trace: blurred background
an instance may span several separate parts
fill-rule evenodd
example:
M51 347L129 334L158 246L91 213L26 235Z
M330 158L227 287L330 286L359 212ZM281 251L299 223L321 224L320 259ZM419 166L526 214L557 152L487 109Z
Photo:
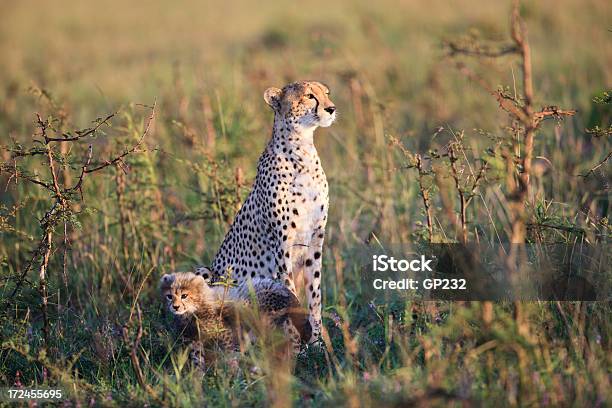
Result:
M368 207L366 198L344 202L341 197L356 198L350 191L364 190L372 204L387 200L385 220L404 219L398 225L411 225L416 205L404 209L402 201L415 199L411 182L397 186L381 183L397 166L387 145L391 135L418 153L445 143L453 132L466 131L477 157L508 122L492 97L456 71L442 44L452 39L509 43L509 2L465 0L450 3L446 1L260 2L256 6L246 1L153 1L141 2L105 1L94 4L80 1L26 2L3 2L0 47L0 135L26 139L31 135L40 95L32 89L42 89L53 98L74 127L87 127L92 120L132 103L151 105L156 100L158 115L154 131L145 142L186 160L199 161L197 145L250 180L254 175L256 160L268 139L273 115L261 99L264 89L300 79L314 79L329 83L341 116L332 128L319 131L317 142L332 189L332 212L355 214ZM536 106L555 105L580 111L562 127L544 126L537 151L560 178L547 178L552 190L564 179L599 159L583 129L610 118L591 99L612 85L612 43L610 39L610 7L607 1L524 1L520 9L527 22L533 53ZM503 86L514 92L521 83L517 58L486 59L474 69L494 87ZM157 176L170 190L184 183L171 182L181 172L158 156ZM179 192L180 201L190 208L198 205ZM577 200L563 192L556 198L561 202Z
M443 41L468 34L491 40L508 39L509 3L471 0L420 2L416 1L292 2L258 2L257 6L247 1L148 1L144 2L104 1L94 4L75 0L44 2L26 0L18 2L3 1L0 48L2 52L2 97L5 101L31 84L47 88L60 100L73 107L79 120L126 102L150 103L155 97L166 114L190 114L195 121L201 116L200 99L205 94L230 105L239 104L238 115L259 117L265 106L261 105L261 95L265 87L303 78L313 78L329 82L344 112L350 112L351 80L356 80L384 107L385 131L394 133L417 132L446 123L458 128L484 127L483 120L496 106L453 72L441 58ZM610 8L606 1L525 1L521 10L528 22L533 51L537 91L545 101L576 107L583 112L590 107L590 97L611 82ZM513 61L489 66L498 84L512 85ZM190 105L180 112L165 109L179 91ZM340 123L343 134L349 125ZM15 113L6 107L2 112Z

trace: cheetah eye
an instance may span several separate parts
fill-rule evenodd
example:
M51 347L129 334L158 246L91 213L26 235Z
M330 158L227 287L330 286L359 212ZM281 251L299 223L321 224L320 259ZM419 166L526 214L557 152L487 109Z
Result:
M182 294L181 297L181 299L185 299L189 296L186 294Z
M306 96L310 99L316 99L314 94L311 93Z
M172 300L172 296L173 295L169 294L167 296L166 294L166 298L169 300Z

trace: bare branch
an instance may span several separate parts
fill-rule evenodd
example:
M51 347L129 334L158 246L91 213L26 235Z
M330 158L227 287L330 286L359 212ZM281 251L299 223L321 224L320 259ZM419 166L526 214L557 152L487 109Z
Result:
M483 160L480 168L475 178L469 193L467 202L468 206L469 204L474 197L475 195L476 190L478 187L480 183L484 178L487 170L488 170L488 164L487 162Z
M532 73L531 54L529 42L527 40L527 30L526 26L522 20L520 14L520 0L514 0L511 21L511 35L516 44L519 49L522 59L522 64L523 82L525 101L525 112L527 115L531 115L531 107L533 102L534 90L533 92Z
M20 173L18 168L13 168L11 173L11 177L15 177L16 179L20 178L32 183L43 187L48 190L53 191L53 186L38 179L24 174L20 174Z
M547 228L559 230L568 232L581 234L585 234L586 232L583 228L558 225L554 225L543 223L528 223L527 226L529 228Z
M61 201L62 199L62 195L57 176L53 158L53 155L50 147L47 147L47 153L49 168L52 176L53 184L53 188L56 195Z
M537 127L541 121L550 117L562 118L564 116L572 116L576 114L576 110L564 110L559 108L555 106L549 106L544 108L540 111L533 114L533 126Z
M145 136L148 134L150 127L155 115L156 101L151 108L152 113L148 120L147 124L144 130L137 143L127 150L118 156L112 159L105 161L101 164L91 169L85 169L84 172L86 174L96 172L121 161L125 157L130 154L135 152L141 145L143 141Z
M23 157L27 157L39 155L45 155L47 154L46 150L38 148L34 148L24 152L25 151L18 151L7 149L11 152L12 158Z
M424 176L426 172L423 167L422 159L420 155L416 153L415 158L415 166L418 171L418 183L420 192L425 210L427 226L428 230L429 242L433 242L433 216L431 206L429 193L429 189L425 187L424 180Z
M608 160L612 157L612 151L610 151L603 160L599 162L596 166L592 168L586 173L584 175L580 174L579 176L585 178L589 177L592 174L599 168L605 164L606 164Z
M521 122L527 121L528 117L515 99L498 90L493 90L491 86L479 75L477 74L461 62L456 62L456 66L460 73L461 73L469 79L473 81L478 85L486 92L490 94L496 98L501 108L508 113L512 115Z
M146 382L140 363L138 356L138 350L143 334L141 310L139 304L136 302L138 321L138 325L136 337L133 342L130 341L129 336L129 332L127 323L122 330L123 338L130 350L130 357L136 376L137 381L142 388L153 398L159 401L158 396L154 389ZM128 323L129 325L131 322L131 318Z
M81 201L83 201L82 185L87 168L91 162L93 153L93 150L92 145L89 145L87 158L85 163L82 167L80 175L78 180L76 184L71 188L66 191L73 191L78 189L80 193L81 197Z
M520 50L514 45L509 45L503 46L497 49L482 48L477 46L466 46L454 41L446 41L444 45L449 48L449 56L453 57L457 55L480 57L496 58L511 54L515 54Z
M115 116L118 113L116 112L110 114L103 119L98 122L94 127L81 131L77 131L77 136L72 136L68 133L62 133L63 138L57 138L47 137L46 140L48 142L73 142L83 138L94 134L102 125L107 124L109 120Z
M42 187L50 192L52 201L51 207L39 221L43 234L34 251L31 259L17 278L16 283L5 307L10 306L10 300L15 297L23 283L27 281L26 276L33 268L35 264L39 264L39 288L44 325L43 330L46 344L49 336L49 329L47 311L49 268L55 228L64 221L64 244L66 249L66 220L76 211L72 204L71 192L79 191L83 202L82 186L87 173L92 173L114 164L119 164L124 157L136 151L142 144L144 138L149 132L155 113L155 104L151 108L151 115L142 134L136 144L118 156L94 168L90 168L93 155L93 147L89 146L87 156L80 172L77 182L71 187L61 186L56 163L64 164L64 157L54 153L52 142L75 142L94 133L116 115L116 112L108 115L93 127L82 131L76 131L77 135L72 137L70 133L64 133L64 138L49 137L49 131L55 131L52 127L52 119L43 120L40 114L36 114L37 125L40 133L35 135L32 143L43 145L39 147L33 147L25 151L21 151L21 147L17 146L13 149L12 162L0 163L0 170L10 173L9 181L20 178ZM43 154L47 156L47 167L50 173L51 182L41 181L36 175L31 175L17 166L17 157L39 156ZM66 267L66 253L64 248L64 271ZM66 177L63 182L68 183Z

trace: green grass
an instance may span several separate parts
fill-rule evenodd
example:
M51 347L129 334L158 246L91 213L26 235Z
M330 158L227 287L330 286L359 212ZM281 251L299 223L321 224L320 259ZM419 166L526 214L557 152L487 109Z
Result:
M95 162L115 156L140 138L150 112L144 105L156 105L156 117L140 152L126 156L123 166L111 166L84 179L83 196L70 197L70 218L60 220L54 234L49 270L49 345L43 343L37 261L10 306L0 311L0 386L14 383L18 371L23 385L61 385L83 404L123 406L127 403L175 406L248 406L269 404L379 406L444 405L605 406L610 397L610 302L526 302L521 305L524 320L515 319L515 305L496 303L490 320L480 303L406 301L374 304L360 289L360 264L353 252L367 240L403 244L426 240L425 216L415 170L405 169L408 160L391 140L396 137L409 151L427 154L463 133L466 156L459 162L465 178L483 157L492 167L468 210L469 240L493 244L507 241L510 232L504 183L504 162L499 156L509 122L492 97L457 72L441 47L444 40L470 35L488 41L508 41L509 3L472 0L415 2L321 2L291 3L228 1L222 7L203 1L137 3L110 1L103 5L64 0L53 2L22 1L4 4L0 27L0 162L14 164L14 145L33 146L37 112L56 119L55 126L64 131L89 127L94 119L120 111L93 139L55 148L60 184L74 185L91 143ZM203 378L186 364L186 357L166 328L156 284L162 274L210 262L254 178L256 161L270 135L272 114L263 101L263 90L298 79L315 79L329 84L340 115L333 127L317 130L316 142L330 185L330 211L324 253L323 289L324 321L332 347L329 354L313 347L298 358L294 372L276 356L269 343L241 355L238 367L223 362ZM525 1L522 7L532 44L537 107L551 104L579 110L577 115L560 123L545 122L536 137L533 194L527 204L530 222L565 227L532 231L529 241L609 245L610 167L606 162L588 177L580 177L602 161L611 149L609 137L591 137L584 128L610 127L610 106L592 101L612 84L609 7L605 1L561 1ZM53 195L23 179L15 180L5 166L0 178L0 303L4 305L43 234L38 222L52 206ZM452 219L459 206L444 161L424 181L432 190L435 241L456 242L459 236ZM513 56L481 63L465 61L493 86L520 87L519 63ZM137 353L146 383L154 389L155 398L138 383L121 327L133 316L127 335L132 343L137 329L134 304L141 306L143 333ZM49 182L45 156L16 159L23 169Z

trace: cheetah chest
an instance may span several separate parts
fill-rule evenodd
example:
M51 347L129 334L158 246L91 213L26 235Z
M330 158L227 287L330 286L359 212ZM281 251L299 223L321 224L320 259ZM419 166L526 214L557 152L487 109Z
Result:
M316 231L324 229L327 216L328 200L328 188L326 179L322 169L319 168L314 171L302 172L297 174L294 178L290 188L292 197L291 201L293 209L291 217L296 226L295 244L309 245L311 240Z

